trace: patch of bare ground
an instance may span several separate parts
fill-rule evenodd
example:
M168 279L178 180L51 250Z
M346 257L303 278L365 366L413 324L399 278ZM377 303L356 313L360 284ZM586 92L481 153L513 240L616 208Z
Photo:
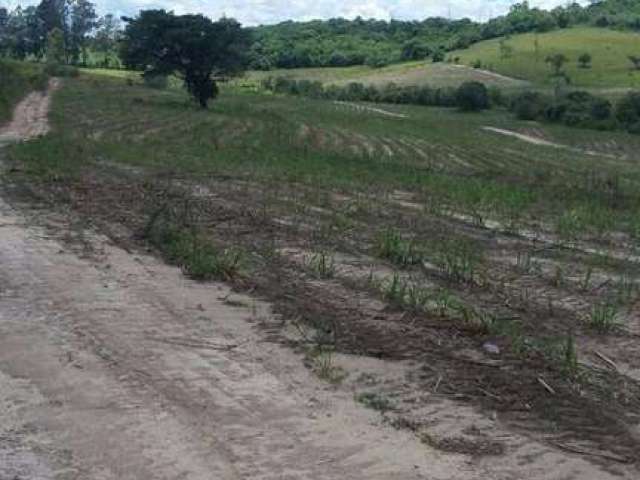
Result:
M250 181L232 177L188 178L103 167L84 170L72 184L34 185L15 175L11 198L38 199L50 208L61 204L109 238L99 240L96 273L74 255L62 254L47 265L35 254L8 256L17 281L49 299L60 297L65 314L54 322L72 352L81 349L87 374L99 379L109 376L106 387L130 389L127 373L132 376L137 397L125 396L144 413L132 424L142 448L154 440L144 420L160 414L163 438L185 438L191 454L168 468L196 468L208 461L223 469L230 461L241 477L221 471L220 478L277 478L288 473L298 478L559 478L636 478L639 444L640 386L618 358L600 351L620 368L594 363L584 350L588 336L569 305L550 314L537 300L524 305L512 283L525 282L537 293L550 286L544 275L517 278L511 259L514 238L476 224L426 211L409 192L333 192L302 185ZM230 279L235 292L219 284L201 284L181 277L179 271L138 252L136 260L109 242L134 252L154 249L143 238L151 217L161 211L173 219L184 219L219 248L231 246L243 250L247 261L243 273ZM404 237L427 244L463 234L478 244L487 262L469 282L454 278L429 258L402 266L374 256L380 225L399 231ZM441 312L408 308L391 300L369 280L372 271L375 280L395 275L443 291L470 310L443 308ZM573 326L580 346L579 372L569 372L539 344L541 331L562 339ZM61 239L26 239L19 227L13 233L21 244L15 251L48 253L67 248L59 224L48 231ZM319 252L333 252L334 275L318 275L308 258ZM22 279L25 261L32 261L48 275ZM160 458L182 455L175 444L149 451ZM494 328L501 321L516 319L522 336ZM120 437L127 446L129 417L122 413ZM47 336L26 338L44 353ZM54 282L62 263L70 282ZM253 314L251 304L259 311L267 300L271 307L265 315ZM85 296L100 305L108 310L92 311ZM207 460L198 455L211 449L221 454ZM78 435L80 459L88 436ZM582 302L588 295L566 288ZM47 303L29 311L46 314ZM486 322L468 321L472 311ZM12 312L26 306L17 299ZM323 388L313 376L329 380ZM309 370L301 369L300 356L305 359ZM178 470L167 470L168 479Z
M47 90L42 92L37 91L29 94L15 109L11 120L8 124L0 128L0 146L4 143L29 140L45 134L49 131L49 125L47 117L51 95L60 85L60 79L54 78L49 81L49 85Z
M577 152L583 154L594 156L613 158L618 158L617 156L607 153L601 149L594 150L577 148L567 145L554 142L547 139L545 137L539 129L529 129L522 132L515 131L493 127L485 126L483 130L503 135L512 137L531 144L544 146Z
M264 335L288 318L275 316L267 304L240 294L219 283L207 284L185 279L180 271L144 254L135 254L114 245L112 240L86 227L91 219L126 247L131 236L126 213L108 209L134 201L166 200L167 186L159 192L146 188L130 169L111 174L104 168L101 177L83 177L69 189L31 190L43 203L66 191L73 205L84 196L87 216L27 208L21 212L0 199L0 265L0 477L15 479L172 479L179 478L330 479L445 478L472 479L480 476L459 458L439 456L416 441L412 434L381 424L376 413L358 406L347 392L327 388L305 369L295 352L264 341ZM219 227L225 220L216 214L222 211L210 204ZM101 185L96 198L86 188ZM257 220L247 210L248 226ZM17 195L16 185L2 185ZM211 201L214 196L207 194L196 197ZM144 210L132 212L137 221Z
M349 396L327 389L306 371L293 351L262 342L264 328L279 322L262 303L229 291L228 287L186 281L179 271L143 255L131 255L113 246L107 239L85 231L94 249L102 252L99 258L82 260L42 229L24 225L24 219L2 203L2 222L18 225L3 229L3 290L0 305L1 342L0 369L10 380L2 383L0 409L3 427L12 428L4 435L0 473L8 478L54 478L53 472L69 472L55 478L158 478L260 478L266 479L292 475L296 478L418 478L440 468L439 477L471 478L453 459L437 460L405 433L379 424L374 413L358 407Z
M410 117L408 115L390 111L381 108L373 107L368 105L350 102L338 101L333 102L337 105L347 107L357 112L372 113L378 114L387 117L405 119Z
M239 281L237 288L246 288L273 301L276 309L282 316L327 329L332 348L339 352L397 361L413 360L423 365L413 377L411 388L419 391L433 387L437 382L440 394L454 401L483 407L486 412L498 411L503 424L521 434L541 429L540 438L554 443L559 438L585 444L581 448L609 452L616 463L630 461L637 445L631 432L623 423L628 420L621 404L603 413L588 389L568 382L559 371L549 370L542 358L533 357L525 361L509 353L509 341L495 339L504 351L497 364L480 349L485 335L455 319L435 318L380 305L380 298L361 286L364 269L360 269L355 279L350 275L328 281L317 279L300 269L300 261L275 253L268 261L262 258L253 277ZM207 223L217 226L211 236L223 244L229 242L255 252L265 252L277 246L280 250L319 241L316 234L319 223L312 222L310 230L301 230L273 221L289 208L283 195L281 205L274 196L266 214L258 208L265 198L258 190L232 189L228 181L221 183L211 180L211 188L226 202L220 203L208 196L199 207L207 212ZM125 223L136 231L144 220L144 211L131 210L131 205L141 205L163 193L133 189L129 192L134 198L123 195L121 182L109 184L96 179L91 189L93 201L81 192L71 192L73 207L90 218L108 220L126 205L130 208ZM461 298L490 307L495 298L486 288L456 291ZM278 326L267 328L273 341L291 345L291 339L282 335ZM522 313L521 318L534 324L546 314L532 309ZM540 384L540 374L553 390L553 395ZM347 249L372 239L362 236ZM439 274L435 273L429 278L446 286ZM620 383L623 379L603 377L606 382ZM358 225L373 224L370 217ZM636 407L633 401L627 406L634 411ZM629 391L628 403L636 395ZM610 435L616 435L618 440L612 443ZM115 187L119 195L110 194ZM638 388L631 383L626 388Z

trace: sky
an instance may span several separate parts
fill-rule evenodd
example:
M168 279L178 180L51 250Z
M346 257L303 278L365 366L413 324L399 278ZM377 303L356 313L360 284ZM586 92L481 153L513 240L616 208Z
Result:
M287 20L305 20L341 17L352 19L358 16L365 18L410 20L436 16L455 18L467 17L483 21L506 12L518 0L93 0L100 14L113 13L120 15L133 15L141 9L160 8L173 11L177 14L188 13L202 13L212 18L216 19L224 15L235 18L245 25L272 24ZM545 8L550 8L567 3L567 0L529 0L530 5ZM37 4L40 0L0 0L0 6L14 7L19 4L24 5Z

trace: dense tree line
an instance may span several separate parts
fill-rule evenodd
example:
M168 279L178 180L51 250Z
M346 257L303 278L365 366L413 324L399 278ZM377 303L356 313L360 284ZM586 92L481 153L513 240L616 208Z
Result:
M517 95L509 102L510 108L520 120L536 120L564 124L568 126L604 130L624 129L632 133L640 133L640 92L629 92L614 104L606 99L584 91L573 91L558 97L549 96L539 92L528 91Z
M115 53L121 29L119 20L114 15L107 15L101 18L96 14L95 5L88 0L42 0L39 5L23 8L19 6L12 10L0 7L0 56L6 56L21 60L29 58L39 60L47 59L66 64L88 64L90 51L103 53L102 58L113 58L112 63L117 63Z
M428 86L401 86L391 83L381 86L370 85L354 82L343 85L324 85L319 81L297 80L284 77L271 78L263 80L262 87L273 93L304 96L312 98L338 101L383 103L446 107L456 107L464 111L479 111L494 107L502 107L510 109L519 120L535 120L554 123L561 123L567 126L603 130L626 130L632 133L640 134L640 92L630 92L614 104L608 100L584 91L572 91L565 94L551 96L535 91L527 91L507 96L497 87L488 88L480 82L467 82L458 87L433 88Z
M493 105L502 105L504 100L499 90L494 88L487 89L484 85L478 82L468 82L457 88L450 87L438 88L427 86L403 86L391 83L381 86L367 85L357 82L352 82L345 85L325 85L317 81L291 79L284 77L269 77L262 82L263 88L274 93L305 96L311 98L340 101L359 101L379 103L408 104L425 106L456 107L466 111L476 111L486 109Z
M532 8L527 1L513 5L507 14L482 23L464 19L427 18L421 21L396 21L331 19L302 22L287 21L276 25L253 27L246 30L251 39L246 56L249 68L256 69L359 65L364 64L377 67L400 61L429 59L436 62L444 60L448 51L465 48L479 41L526 32L543 32L578 25L592 25L601 27L640 30L640 2L636 0L595 0L585 7L574 2L551 10ZM42 0L38 6L10 10L0 7L0 54L17 58L45 58L49 33L55 29L61 32L52 38L57 41L61 35L65 62L75 64L101 63L105 66L118 66L117 47L121 33L120 19L110 14L98 19L91 0ZM92 58L89 52L100 53L99 60Z
M251 28L253 43L249 54L250 68L259 69L361 65L382 66L399 61L430 59L434 61L443 61L445 52L466 48L476 42L508 35L529 32L544 32L576 25L583 25L640 30L640 3L636 0L598 0L584 7L575 2L549 11L531 7L527 1L513 5L508 14L481 23L468 20L450 20L443 18L431 18L421 21L393 21L332 19L326 21L294 22L290 21L274 25Z

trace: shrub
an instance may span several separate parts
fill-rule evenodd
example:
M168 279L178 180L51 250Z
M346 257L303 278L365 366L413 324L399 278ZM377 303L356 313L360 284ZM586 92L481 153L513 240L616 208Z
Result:
M520 120L535 120L541 117L550 107L550 103L548 99L538 92L533 92L529 91L518 95L511 101L511 109Z
M588 53L583 53L578 59L578 60L580 68L590 68L591 66L592 60L592 56Z
M44 70L45 74L49 76L56 77L78 77L79 73L78 68L71 66L50 62L45 65Z
M595 96L587 92L581 91L575 91L570 93L554 108L555 112L553 116L552 120L561 121L570 126L581 126L586 127L595 126L597 122L609 119L611 115L611 105L609 101Z
M432 62L435 63L439 63L444 61L445 59L445 54L443 50L437 50L433 52L432 57Z
M300 80L297 84L297 92L301 95L308 96L314 98L321 98L322 96L323 90L321 82L316 81L304 80Z
M438 88L435 92L434 96L433 105L438 106L448 107L452 107L456 106L456 89L451 87L447 87L445 88Z
M386 66L390 64L392 60L389 55L385 55L384 53L374 53L367 57L364 64L373 68L381 68Z
M492 106L500 106L502 107L507 106L507 99L500 88L496 86L492 86L488 89L490 104Z
M273 84L273 91L277 93L291 94L298 95L298 86L296 81L289 79L285 77L277 77Z
M640 70L640 56L632 55L628 56L628 58L632 64L634 69L636 70Z
M456 102L459 108L464 111L480 111L489 108L489 93L487 87L479 82L473 81L464 83L456 90Z
M612 113L612 104L608 100L600 98L595 98L591 105L591 115L593 119L598 120L607 120L611 117Z
M637 122L628 126L627 129L628 132L634 134L640 134L640 121Z
M168 76L160 74L143 74L143 78L144 84L148 87L156 89L163 90L168 87Z
M365 88L362 83L354 82L350 82L346 87L344 91L344 100L360 101L364 100L365 94Z
M635 126L640 123L640 92L634 91L636 92L630 92L623 97L616 105L615 114L618 121L630 130Z

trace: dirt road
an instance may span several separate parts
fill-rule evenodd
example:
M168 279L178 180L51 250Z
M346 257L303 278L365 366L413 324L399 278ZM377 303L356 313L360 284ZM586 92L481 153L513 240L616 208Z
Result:
M0 199L0 479L190 479L441 479L488 478L470 470L461 456L444 456L418 442L412 434L381 425L379 414L357 405L349 393L339 393L312 375L293 351L264 341L264 329L255 326L275 321L267 306L249 298L233 296L224 285L192 283L177 270L149 257L132 255L112 245L106 238L91 232L82 232L85 243L82 250L60 240L55 228L38 226L29 216ZM0 132L1 139L27 139L46 132L49 96L35 92L20 104L9 127Z

